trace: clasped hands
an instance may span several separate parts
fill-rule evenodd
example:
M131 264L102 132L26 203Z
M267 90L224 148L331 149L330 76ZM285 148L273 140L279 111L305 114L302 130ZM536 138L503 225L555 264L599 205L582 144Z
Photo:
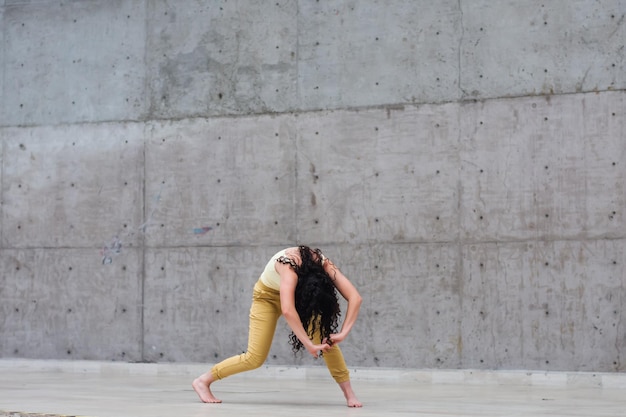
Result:
M327 352L331 349L333 345L341 342L345 339L345 335L340 333L338 334L331 334L329 338L324 338L321 344L312 344L307 350L314 358L318 358L323 355L323 353Z

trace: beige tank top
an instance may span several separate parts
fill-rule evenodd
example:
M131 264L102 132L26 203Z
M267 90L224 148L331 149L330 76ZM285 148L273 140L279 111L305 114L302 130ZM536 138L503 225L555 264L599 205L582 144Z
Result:
M275 264L278 258L286 255L286 249L283 249L274 255L269 261L266 265L263 272L260 277L261 282L268 287L276 290L280 290L280 276L275 268Z

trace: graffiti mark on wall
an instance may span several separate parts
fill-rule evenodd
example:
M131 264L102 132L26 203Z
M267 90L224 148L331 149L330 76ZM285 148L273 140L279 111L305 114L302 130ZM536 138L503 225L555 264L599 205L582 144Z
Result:
M116 235L110 243L104 245L101 252L102 256L102 264L112 264L112 258L120 254L122 250L122 242Z
M195 228L193 229L193 233L196 235L203 235L207 233L208 231L212 230L212 227L208 226L203 226L205 227Z

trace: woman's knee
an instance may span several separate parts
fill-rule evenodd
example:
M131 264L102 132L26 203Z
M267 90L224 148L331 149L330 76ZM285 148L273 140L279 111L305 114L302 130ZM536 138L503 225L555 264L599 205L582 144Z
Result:
M249 369L256 369L262 366L266 359L267 355L265 356L254 354L247 352L244 359L245 361L248 365Z

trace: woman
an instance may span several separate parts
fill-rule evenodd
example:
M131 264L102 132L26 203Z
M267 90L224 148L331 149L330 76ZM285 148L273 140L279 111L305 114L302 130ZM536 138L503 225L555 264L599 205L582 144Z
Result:
M249 336L247 352L232 357L217 364L209 371L194 380L192 386L202 401L208 403L221 403L212 393L210 387L212 383L228 376L260 367L269 353L277 322L282 313L292 331L290 338L294 353L305 348L315 359L322 355L332 376L341 388L349 407L362 407L350 385L349 372L338 344L346 338L356 321L362 300L361 296L353 285L334 264L317 249L312 249L306 246L286 248L274 255L269 261L254 288L252 305L250 311ZM337 332L338 318L340 313L336 290L347 300L348 304L346 315L340 332Z

